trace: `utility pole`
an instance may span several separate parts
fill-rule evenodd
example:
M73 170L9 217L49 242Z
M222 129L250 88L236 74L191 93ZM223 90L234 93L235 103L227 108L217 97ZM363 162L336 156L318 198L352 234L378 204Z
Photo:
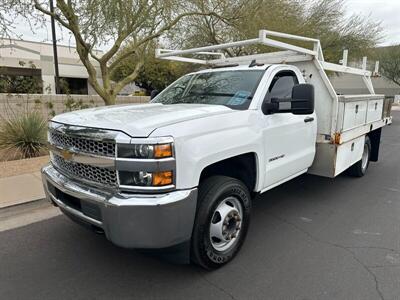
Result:
M56 94L60 94L59 74L58 62L57 45L56 37L55 24L55 20L53 15L51 17L51 28L52 32L53 50L54 62L55 76L55 88ZM53 14L54 14L54 9L53 0L50 0L50 12Z

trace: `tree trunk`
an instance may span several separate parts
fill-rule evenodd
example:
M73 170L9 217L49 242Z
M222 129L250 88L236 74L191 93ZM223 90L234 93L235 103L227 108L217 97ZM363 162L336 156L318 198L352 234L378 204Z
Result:
M116 103L116 95L111 95L106 93L105 95L101 96L102 97L104 101L106 106L111 105L117 104Z

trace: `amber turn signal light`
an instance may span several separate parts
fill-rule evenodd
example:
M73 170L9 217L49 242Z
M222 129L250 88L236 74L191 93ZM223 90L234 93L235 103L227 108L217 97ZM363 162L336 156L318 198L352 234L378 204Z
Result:
M159 172L153 173L152 184L154 186L163 186L172 184L173 180L172 171L162 171L164 172Z
M172 157L172 145L170 144L162 144L158 145L155 145L154 148L154 158L161 158Z

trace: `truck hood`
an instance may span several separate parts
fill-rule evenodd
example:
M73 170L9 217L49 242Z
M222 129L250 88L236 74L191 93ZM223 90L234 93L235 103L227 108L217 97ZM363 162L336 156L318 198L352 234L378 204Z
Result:
M130 105L123 105L108 107L104 107L88 109L61 114L54 117L52 121L70 125L99 128L122 131L133 137L148 137L155 129L185 121L214 115L231 113L236 111L221 105L183 104L165 105L156 103L154 104Z

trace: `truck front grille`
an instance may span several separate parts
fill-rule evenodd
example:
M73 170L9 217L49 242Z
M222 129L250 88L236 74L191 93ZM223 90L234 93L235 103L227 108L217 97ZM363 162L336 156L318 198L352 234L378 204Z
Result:
M57 168L63 173L68 176L68 175L78 179L82 179L105 185L114 186L118 184L117 178L116 171L84 164L68 161L56 154L53 154L53 158L52 161L56 168Z
M63 149L74 149L75 151L103 156L111 157L115 157L115 143L111 141L98 141L90 139L78 137L71 136L54 130L50 130L49 136L51 144Z

